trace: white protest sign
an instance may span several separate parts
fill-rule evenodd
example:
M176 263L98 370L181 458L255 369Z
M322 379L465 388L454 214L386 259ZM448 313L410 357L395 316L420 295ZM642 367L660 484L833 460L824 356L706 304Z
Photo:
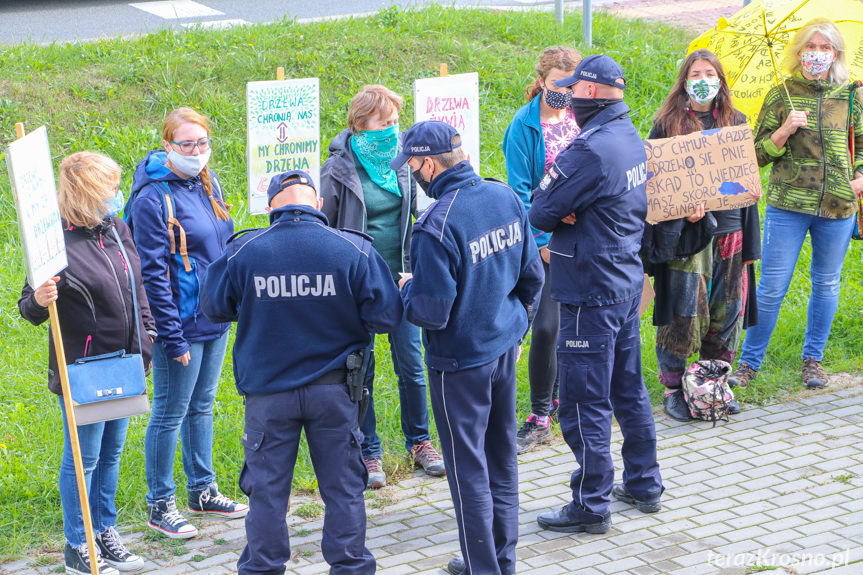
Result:
M442 121L454 127L459 133L462 139L462 147L476 172L480 174L480 121L479 98L479 77L477 72L421 79L417 79L414 86L415 106L415 122L430 120ZM422 210L433 201L418 190L418 209Z
M320 98L318 77L292 80L247 82L248 205L250 214L262 214L266 212L267 202L266 192L271 177L276 174L292 170L302 170L310 174L316 185L319 185L320 157Z
M735 209L757 203L755 197L761 195L761 183L751 128L744 124L737 126L701 131L665 139L645 140L644 144L647 157L647 183L646 187L648 210L646 221L652 223L686 217L692 214L697 205L703 205L707 211Z
M42 126L29 134L11 143L8 148L6 156L18 218L20 234L28 282L34 289L67 267L67 259L50 150L46 128Z

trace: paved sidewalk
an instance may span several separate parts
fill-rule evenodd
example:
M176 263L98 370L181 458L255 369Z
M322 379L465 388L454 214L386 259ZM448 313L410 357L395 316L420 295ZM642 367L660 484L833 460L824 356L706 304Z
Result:
M647 516L620 502L612 502L613 529L605 535L566 535L539 530L535 520L539 512L565 504L569 499L568 477L576 464L565 443L528 454L520 463L520 535L518 554L518 573L610 575L746 573L745 566L790 567L773 573L852 575L863 572L863 385L853 386L761 408L750 407L727 423L677 422L657 413L660 467L667 490L661 512ZM368 546L378 560L378 575L439 574L450 557L459 552L454 514L446 482L416 475L369 496ZM145 573L175 574L186 573L211 574L236 573L236 561L244 545L243 519L228 522L204 521L200 537L186 542L166 542L141 533L126 534L134 550L149 558ZM305 521L295 515L302 501L294 501L290 518L294 557L287 572L302 575L327 574L328 568L320 553L321 519ZM62 557L57 553L0 566L0 573L29 575L57 573ZM619 481L621 436L615 427L612 446Z

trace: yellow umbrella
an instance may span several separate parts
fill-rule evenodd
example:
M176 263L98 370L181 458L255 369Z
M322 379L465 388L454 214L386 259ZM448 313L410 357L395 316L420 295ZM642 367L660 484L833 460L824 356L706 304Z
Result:
M689 46L689 52L704 48L713 51L722 63L733 95L735 107L745 114L752 124L756 119L767 91L774 85L780 84L787 73L781 66L785 56L785 48L799 29L813 18L829 18L836 24L843 36L846 46L846 64L853 79L863 79L863 2L856 0L755 0L735 14L730 20L720 19L716 27L695 39Z

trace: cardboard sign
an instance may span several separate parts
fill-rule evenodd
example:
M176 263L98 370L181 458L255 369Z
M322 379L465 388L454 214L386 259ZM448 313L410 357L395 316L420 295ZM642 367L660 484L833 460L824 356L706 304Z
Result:
M279 81L247 82L247 101L248 199L249 213L262 214L266 212L267 202L266 192L271 177L276 174L298 169L309 173L317 186L320 182L320 109L319 80L314 78Z
M707 211L724 210L745 207L758 202L750 193L761 194L761 180L756 158L751 128L747 125L703 131L677 137L644 141L648 162L647 198L648 208L647 222L652 223L686 217L692 214L697 205L704 205Z
M655 297L655 291L648 275L644 273L642 294L641 295L639 309L639 317L641 317L653 301Z
M415 122L430 120L442 121L454 127L459 133L462 139L462 148L476 171L480 174L480 132L479 99L479 77L477 72L415 80L414 90L415 102ZM423 210L433 201L418 190L418 209Z
M8 148L6 156L18 218L20 234L28 282L34 289L67 267L67 259L47 132L44 125L29 134L11 143Z

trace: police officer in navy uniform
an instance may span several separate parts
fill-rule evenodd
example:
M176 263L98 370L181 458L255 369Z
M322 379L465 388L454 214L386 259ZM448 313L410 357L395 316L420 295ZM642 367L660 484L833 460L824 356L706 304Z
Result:
M643 512L658 512L663 488L657 463L655 427L649 398L642 376L639 311L643 280L642 264L638 256L646 212L646 156L643 144L628 115L629 107L622 101L625 79L619 64L606 55L594 55L583 59L573 75L555 83L560 87L572 86L571 106L582 131L569 147L560 153L535 190L529 220L539 230L552 232L550 274L552 299L561 302L561 326L557 350L560 369L560 422L563 435L581 467L571 475L572 501L560 509L540 514L537 521L542 528L563 532L605 533L610 527L609 494L636 507ZM622 430L623 484L613 485L614 469L610 453L612 413Z
M363 494L367 477L361 454L357 403L352 401L345 383L360 377L347 369L349 355L370 345L370 332L383 333L395 329L402 319L402 303L387 265L364 234L330 229L313 183L306 172L294 171L273 176L268 189L270 227L235 235L228 244L226 253L211 265L203 281L202 309L214 322L238 321L233 353L236 386L245 399L244 463L238 484L249 497L250 510L246 520L247 545L238 561L239 574L282 574L291 556L286 519L294 467L303 428L326 509L321 547L332 574L368 575L375 572L375 559L365 547L366 519Z
M448 567L450 572L483 575L509 575L515 572L515 552L518 530L518 486L515 435L516 362L520 343L527 330L544 280L538 251L531 237L523 203L506 184L481 179L465 159L457 130L442 122L430 121L417 123L406 134L401 152L390 165L394 170L408 162L417 181L436 202L418 219L413 229L411 248L413 275L400 281L407 320L422 327L432 407L440 438L459 531L463 562L456 557Z

